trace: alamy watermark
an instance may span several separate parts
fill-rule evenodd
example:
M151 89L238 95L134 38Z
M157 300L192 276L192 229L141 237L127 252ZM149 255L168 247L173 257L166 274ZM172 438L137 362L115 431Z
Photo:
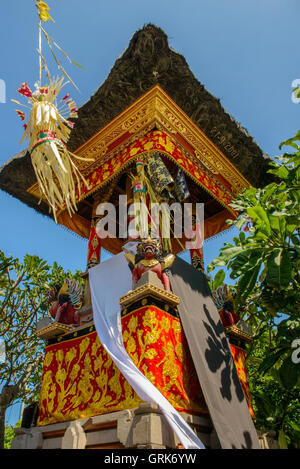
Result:
M6 354L5 343L4 339L0 339L0 365L5 363L6 359Z
M6 85L4 80L2 79L0 79L0 103L6 103Z
M292 353L291 358L293 363L295 364L299 364L300 362L300 339L295 339L292 343L292 348L295 349Z
M144 239L149 236L156 239L169 239L171 238L184 239L184 249L197 249L201 248L204 237L204 204L200 203L193 204L187 203L182 204L175 202L169 206L167 203L155 203L147 204L143 202L135 202L128 205L128 200L126 195L120 195L117 207L113 204L108 202L104 202L99 204L96 210L96 217L99 218L96 227L96 231L99 238Z

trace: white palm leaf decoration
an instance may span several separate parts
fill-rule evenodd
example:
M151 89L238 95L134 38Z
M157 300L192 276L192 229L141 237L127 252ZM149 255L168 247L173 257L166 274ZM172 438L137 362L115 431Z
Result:
M46 199L53 213L55 221L57 221L56 213L58 208L62 209L66 208L71 216L76 209L76 186L80 195L81 180L87 188L87 182L74 163L73 158L80 160L84 159L68 151L66 145L73 127L74 123L68 119L77 117L77 110L75 102L66 94L61 100L60 109L58 106L57 97L63 86L63 78L57 78L49 81L49 85L42 87L37 86L36 90L33 94L27 84L23 83L18 91L22 95L27 97L30 110L28 123L24 125L25 131L21 141L29 139L29 150L33 167L35 172L41 195ZM17 110L18 115L25 121L25 115L22 111Z

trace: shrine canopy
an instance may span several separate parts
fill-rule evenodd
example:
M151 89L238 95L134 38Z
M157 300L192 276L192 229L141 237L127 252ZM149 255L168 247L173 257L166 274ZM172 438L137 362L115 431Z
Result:
M153 153L158 153L172 176L181 168L184 172L190 195L186 202L204 202L204 235L206 239L228 228L225 221L236 216L229 204L236 195L251 184L259 188L269 182L267 172L269 159L245 129L224 110L219 100L209 93L191 72L183 56L171 49L168 44L168 38L159 27L148 25L134 34L127 49L116 62L108 77L92 97L80 108L68 145L69 150L81 157L78 167L88 183L88 188L83 184L76 191L77 212L71 216L64 206L57 211L57 222L83 237L89 238L96 193L99 201L110 201L117 207L119 195L129 195L128 175L135 166L137 159ZM53 217L46 202L41 198L28 151L24 150L16 155L0 168L0 188L47 216ZM101 242L104 248L115 254L121 251L122 240L107 238ZM179 244L173 246L174 253L182 250Z

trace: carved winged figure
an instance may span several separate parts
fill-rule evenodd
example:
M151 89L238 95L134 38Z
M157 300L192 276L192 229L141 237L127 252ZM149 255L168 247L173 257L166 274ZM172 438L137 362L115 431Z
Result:
M62 285L54 285L51 289L48 294L48 301L51 306L49 312L52 317L58 322L69 325L78 326L80 321L80 317L78 311L82 305L82 287L79 283L72 279L66 279Z
M149 271L154 272L162 283L165 290L170 292L170 281L165 271L172 266L175 256L172 254L168 254L163 256L160 242L157 240L149 237L141 241L137 248L137 255L128 252L124 253L127 260L132 271L133 283L133 288L134 288L144 272Z
M221 321L224 327L236 325L239 322L240 318L234 311L234 300L231 292L228 286L224 284L212 292L212 296L217 308L219 312Z

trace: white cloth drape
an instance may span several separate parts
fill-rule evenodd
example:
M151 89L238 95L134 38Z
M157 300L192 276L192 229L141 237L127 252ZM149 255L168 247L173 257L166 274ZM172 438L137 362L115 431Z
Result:
M123 253L121 253L94 267L89 270L89 279L91 292L94 322L97 333L102 344L116 365L129 383L143 401L156 403L160 408L167 421L178 437L182 445L187 449L205 449L204 445L181 416L158 390L142 373L134 364L124 348L122 336L120 308L119 298L131 290L132 281L131 273Z

